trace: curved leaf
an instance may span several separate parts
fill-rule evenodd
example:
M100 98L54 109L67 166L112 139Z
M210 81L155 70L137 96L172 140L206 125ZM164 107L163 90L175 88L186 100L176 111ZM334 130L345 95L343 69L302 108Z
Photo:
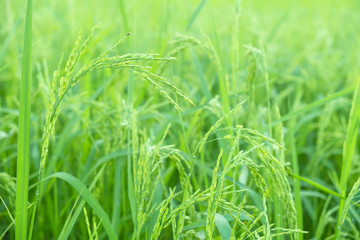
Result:
M84 184L77 178L70 174L62 172L58 172L49 176L48 178L58 178L65 181L71 185L84 199L90 206L96 214L101 221L109 238L109 239L116 240L117 236L113 228L110 220L107 214L96 199Z
M232 234L232 230L230 225L226 218L220 214L216 213L215 216L215 224L223 240L229 240Z

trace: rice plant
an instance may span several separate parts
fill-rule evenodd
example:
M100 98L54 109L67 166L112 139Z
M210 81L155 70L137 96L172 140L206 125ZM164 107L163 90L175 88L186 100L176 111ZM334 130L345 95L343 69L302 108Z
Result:
M360 112L358 31L360 2L348 0L294 2L281 0L269 1L177 1L43 1L28 1L26 6L19 1L0 0L0 129L0 239L132 239L136 240L175 239L253 240L264 239L359 239L360 219L360 194L358 136Z

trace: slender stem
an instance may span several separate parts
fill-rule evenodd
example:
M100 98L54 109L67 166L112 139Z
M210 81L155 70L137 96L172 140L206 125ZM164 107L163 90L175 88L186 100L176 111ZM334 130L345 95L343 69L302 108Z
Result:
M297 214L297 224L299 229L303 230L303 212L302 208L301 191L300 180L304 180L305 179L300 179L295 177L294 182L294 190L295 206ZM291 121L290 130L290 144L291 150L292 170L295 175L299 176L300 175L299 166L296 147L295 138L295 131L294 133L295 125L295 119ZM300 240L304 239L303 238L303 235L304 234L300 233L298 235Z

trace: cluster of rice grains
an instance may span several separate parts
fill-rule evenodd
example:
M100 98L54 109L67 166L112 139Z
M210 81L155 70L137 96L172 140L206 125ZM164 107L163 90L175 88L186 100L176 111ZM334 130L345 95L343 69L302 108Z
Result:
M53 135L61 104L67 92L79 82L83 77L92 72L103 68L128 70L134 73L141 79L148 81L152 85L177 109L181 111L180 107L169 95L168 90L172 91L189 103L193 105L195 104L177 88L162 77L152 73L149 66L143 66L137 63L143 61L171 61L175 58L160 58L155 54L127 54L119 56L108 57L108 54L123 41L125 37L116 42L111 48L98 57L93 59L86 65L81 68L78 72L74 72L75 67L79 59L88 46L95 32L100 26L96 26L91 31L88 37L82 42L82 31L80 31L78 38L72 51L69 56L64 69L60 69L62 65L60 60L58 68L54 73L51 85L51 90L46 113L46 121L42 141L41 158L37 186L35 205L33 208L32 223L35 217L36 207L39 200L42 189L41 183L44 176L44 170L48 153L49 138ZM152 150L148 153L145 143L140 144L139 157L134 153L134 159L136 159L133 169L134 183L136 202L136 206L138 206L136 221L136 228L134 232L134 238L140 238L140 232L146 218L146 214L151 213L149 201L145 201L149 195L152 196L154 192L149 193L151 180L150 176L158 164L155 164ZM131 126L133 148L137 149L138 140L136 126L136 119L131 112L128 121ZM156 150L159 151L160 147L158 143ZM86 216L86 221L89 229L88 219ZM175 155L175 152L168 155ZM126 37L131 35L127 33ZM86 213L85 207L83 212Z
M140 134L137 128L137 112L130 106L124 107L129 127L129 135L130 142L128 150L133 152L128 158L128 184L131 210L134 226L133 239L141 239L147 235L151 239L158 239L164 230L171 225L173 239L190 238L201 238L201 232L196 232L196 223L200 221L200 226L205 225L205 235L207 239L213 239L217 230L224 239L269 239L275 236L288 234L295 240L298 232L296 222L296 213L290 187L286 176L285 167L270 151L268 145L275 145L281 152L284 148L271 138L266 137L258 132L241 126L232 127L229 117L237 113L242 107L244 101L218 119L199 143L192 158L188 158L178 149L171 145L167 146L162 145L170 128L170 124L166 129L162 138L156 143L152 144L144 132ZM75 66L91 40L95 31L99 27L95 27L83 42L81 31L73 50L68 58L64 69L59 66L53 77L43 137L37 196L42 189L40 185L47 157L49 140L54 131L56 121L60 111L60 107L66 93L83 77L96 70L106 68L129 70L150 83L167 99L173 104L176 109L181 110L177 103L171 98L166 89L171 90L186 101L193 104L180 90L160 76L152 73L148 68L136 63L140 61L171 61L176 53L192 45L200 46L214 63L218 74L227 78L214 49L208 37L206 45L193 37L181 36L174 41L177 45L167 58L159 58L153 54L130 54L108 57L109 53L126 38L121 39L111 48L81 68L78 72L74 72ZM224 154L223 148L219 152L209 188L194 191L192 183L192 177L194 166L210 135L225 131L227 140L231 145L229 153ZM153 187L159 185L166 187L162 176L167 160L173 161L179 174L181 190L174 188L169 190L168 197L157 205L153 202L158 189ZM276 193L284 204L285 214L289 229L277 227L270 223L267 205L271 203L270 188L274 188ZM237 187L235 182L241 166L248 169L261 194L252 194L253 201L262 203L257 205L250 204L246 199L248 188ZM84 211L89 237L97 239L97 226L94 221L93 234L85 206ZM204 204L208 206L206 211L199 211ZM162 73L164 64L158 68L158 72ZM226 128L218 129L225 122ZM234 176L228 182L229 173ZM147 229L152 226L152 232ZM233 226L229 225L230 218ZM221 224L226 225L223 229Z

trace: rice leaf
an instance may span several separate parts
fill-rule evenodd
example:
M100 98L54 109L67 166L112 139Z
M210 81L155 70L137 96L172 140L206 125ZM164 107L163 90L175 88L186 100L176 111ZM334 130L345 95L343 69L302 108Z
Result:
M109 239L114 240L118 239L116 234L113 228L110 220L108 215L107 214L101 206L98 201L84 184L79 179L75 177L70 174L63 172L58 172L49 176L48 178L58 178L70 184L84 199L89 205L101 221L109 238Z
M15 234L16 240L23 240L27 239L28 223L27 221L28 217L28 190L30 166L30 124L31 102L31 54L32 32L32 0L27 0L27 6L25 24L24 46L23 51L22 79L20 89L20 105L18 129L17 168L16 206L16 215L15 213L16 223Z

